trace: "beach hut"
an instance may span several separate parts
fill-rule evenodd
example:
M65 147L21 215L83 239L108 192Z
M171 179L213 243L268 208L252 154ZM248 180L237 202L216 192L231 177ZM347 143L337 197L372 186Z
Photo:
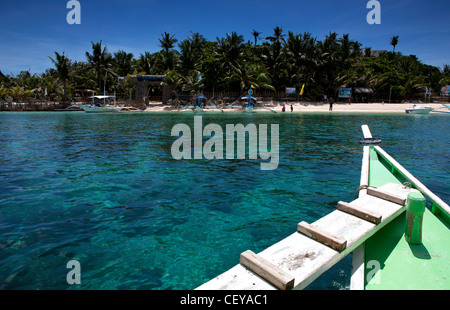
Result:
M369 88L356 87L352 89L352 94L353 102L369 103L369 99L373 94L373 90L370 88Z
M135 103L141 106L145 106L148 102L149 89L152 87L160 88L162 94L160 98L162 103L166 104L170 98L171 94L171 89L165 81L166 77L165 75L143 75L140 74L136 75L130 75L129 80L131 85L136 85L135 99Z

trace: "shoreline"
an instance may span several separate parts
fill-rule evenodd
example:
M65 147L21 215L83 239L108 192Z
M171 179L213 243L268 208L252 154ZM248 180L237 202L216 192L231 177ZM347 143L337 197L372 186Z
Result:
M329 111L329 104L320 102L290 102L285 104L286 108L285 113L291 113L291 105L292 103L294 113L317 113L326 114L333 113L337 114L342 113L382 114L406 114L405 109L412 107L415 103L341 103L334 103L332 111ZM179 108L177 108L157 102L149 102L149 104L143 112L162 113L172 113L176 112L181 113L193 113L192 109L179 110ZM279 102L265 103L265 109L261 109L253 112L260 113L273 113L272 111L279 113L283 113L282 111L283 103ZM429 106L438 111L443 111L450 112L442 103L417 103L418 106ZM202 113L219 112L242 112L242 109L228 108L230 109L203 109ZM0 113L5 112L55 112L51 110L16 110L10 111L6 110L4 111L0 111ZM127 106L128 104L118 103ZM442 113L432 113L430 114L440 114Z
M320 113L399 113L406 114L405 109L414 105L414 103L350 103L352 104L344 103L333 103L333 111L329 111L329 103L307 103L293 102L286 104L286 109L285 113L291 113L290 107L291 103L293 107L293 112ZM148 112L193 112L189 109L180 111L176 108L171 107L155 102L150 102L149 106L143 111ZM202 112L237 112L242 111L239 109L227 109L223 110L219 109L206 109ZM282 103L271 105L266 105L265 107L273 110L278 113L282 113ZM437 110L437 109L444 108L442 104L434 103L419 103L415 105L425 106L429 106ZM263 112L272 113L270 110L262 109L256 112Z

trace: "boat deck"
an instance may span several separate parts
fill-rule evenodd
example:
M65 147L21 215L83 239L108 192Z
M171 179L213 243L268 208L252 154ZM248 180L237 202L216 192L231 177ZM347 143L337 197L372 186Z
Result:
M197 288L201 290L262 290L285 289L303 289L343 258L354 251L353 259L352 288L357 289L450 289L450 255L449 206L427 188L378 146L364 146L360 197L350 203L339 202L337 210L311 224L300 222L296 232L258 254L248 251L241 254L240 263L231 269ZM405 202L410 192L420 192L433 202L432 208L424 214L422 245L410 245L404 238L406 222L405 209ZM363 125L364 138L372 138L367 126Z
M428 209L425 209L423 224L422 245L411 245L405 240L406 215L400 216L377 233L365 243L365 266L371 266L369 262L374 261L378 262L380 268L372 279L367 284L367 279L372 277L370 273L374 273L374 268L366 268L364 280L366 278L365 289L370 290L391 290L400 289L405 290L422 289L450 289L450 225L437 217ZM388 164L383 164L383 158L378 156L374 149L370 149L369 185L377 186L386 181L400 183L406 180L399 174L397 174L390 169Z
M410 245L406 240L404 236L406 221L406 216L401 216L377 233L367 241L365 246L366 264L372 260L380 262L380 269L376 275L366 286L366 290L419 290L429 289L438 290L443 289L447 290L450 289L450 232L449 227L444 224L427 209L424 215L422 241L422 245ZM367 267L365 279L367 279L367 274L373 271Z

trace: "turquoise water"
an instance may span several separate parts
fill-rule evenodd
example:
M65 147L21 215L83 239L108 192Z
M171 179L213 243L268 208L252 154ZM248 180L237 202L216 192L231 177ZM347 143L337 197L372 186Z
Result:
M173 160L171 154L171 147L176 138L170 135L173 126L181 122L193 127L193 113L159 113L96 115L81 113L0 113L0 289L193 289L237 264L241 253L249 249L257 253L296 231L296 224L302 220L312 222L334 210L338 201L351 201L359 184L362 149L358 141L362 136L360 124L368 124L374 136L383 138L382 147L414 175L446 202L450 202L450 118L446 115L438 115L286 114L207 113L203 115L203 124L216 123L225 128L225 124L280 124L280 162L277 171L260 171L260 160ZM310 289L345 289L349 287L351 260L350 256L314 282ZM81 285L68 285L66 263L74 259L81 263Z

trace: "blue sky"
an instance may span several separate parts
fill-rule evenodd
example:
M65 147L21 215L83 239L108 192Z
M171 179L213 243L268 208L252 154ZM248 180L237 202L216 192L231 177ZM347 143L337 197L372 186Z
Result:
M201 33L211 41L233 31L243 34L246 40L253 40L251 33L253 29L263 32L262 37L271 35L275 26L297 33L309 32L321 41L329 32L336 31L340 36L344 33L349 33L351 38L374 50L391 50L390 39L393 35L399 35L400 39L396 50L406 55L415 54L424 63L441 67L445 64L450 64L450 19L448 13L448 0L432 0L428 1L410 0L379 0L381 7L381 25L369 25L365 19L370 10L366 8L367 0L317 0L313 1L297 0L280 0L276 1L262 0L231 0L223 1L209 0L175 0L171 1L151 0L79 0L81 7L81 25L70 25L65 21L69 11L66 7L68 0L16 0L12 1L0 0L0 70L6 74L17 74L23 70L29 70L33 73L40 73L53 66L48 56L54 56L54 51L63 52L71 59L85 61L85 52L91 50L91 42L103 41L111 53L121 49L133 53L136 58L145 51L154 52L160 50L157 39L163 31L173 34L181 41L192 31Z

